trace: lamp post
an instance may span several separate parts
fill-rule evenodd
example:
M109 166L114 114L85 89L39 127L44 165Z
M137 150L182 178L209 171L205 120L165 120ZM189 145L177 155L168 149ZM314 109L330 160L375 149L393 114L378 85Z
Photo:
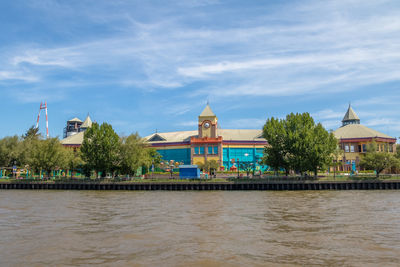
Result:
M17 173L17 169L16 162L14 159L13 166L13 175L14 179L16 179Z
M249 173L248 167L249 169L247 158L249 155L250 154L246 153L244 155L246 160L245 161L246 166L244 167L246 167L246 171L247 177L248 179Z
M238 175L237 177L238 179L240 174L239 173L240 169L239 171L240 166L239 163L239 158L237 158L237 165Z
M154 160L152 160L151 173L152 171L151 176L151 178L153 178L154 172Z
M253 166L253 176L254 178L255 170L256 166L259 160L259 156L257 155L255 155L253 162L254 163Z

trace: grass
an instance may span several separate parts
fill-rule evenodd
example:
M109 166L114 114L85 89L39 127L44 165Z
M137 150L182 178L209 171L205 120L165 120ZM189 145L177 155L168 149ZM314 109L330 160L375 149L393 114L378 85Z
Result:
M254 178L241 177L241 178L232 177L222 178L200 179L159 178L141 178L137 177L126 179L128 178L117 178L113 179L107 178L102 178L98 179L92 178L58 178L38 179L40 178L32 179L22 179L0 178L0 182L18 182L23 183L30 182L53 183L200 183L215 183L236 182L255 183L266 182L307 181L313 181L328 182L335 181L339 182L346 181L380 180L400 180L400 175L381 175L378 180L375 175L362 174L354 176L344 175L337 175L334 179L333 175L323 176L319 176L317 180L312 177L307 177L307 178L296 176L291 176L287 177L283 176L266 176Z

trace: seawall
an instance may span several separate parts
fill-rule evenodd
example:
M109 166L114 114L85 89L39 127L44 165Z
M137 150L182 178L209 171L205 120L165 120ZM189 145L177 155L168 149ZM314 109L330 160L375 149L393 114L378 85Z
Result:
M330 182L307 181L273 182L224 182L220 183L204 182L183 182L159 183L155 182L113 183L80 183L76 182L68 183L28 182L0 182L0 189L7 190L13 189L28 190L149 190L172 190L176 191L187 190L396 190L400 189L400 181L375 181L352 181Z

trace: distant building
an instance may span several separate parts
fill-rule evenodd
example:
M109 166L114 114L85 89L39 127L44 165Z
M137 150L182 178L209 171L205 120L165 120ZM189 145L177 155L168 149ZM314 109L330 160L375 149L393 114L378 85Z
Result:
M83 122L78 118L76 117L72 119L67 121L67 124L65 128L64 129L64 133L63 138L65 138L69 136L73 135L79 132L82 124Z
M342 160L343 164L342 170L347 171L359 169L358 165L361 159L366 152L368 145L375 141L378 151L384 151L394 153L396 148L396 138L387 135L362 125L359 118L350 105L342 121L342 126L335 131L334 132L335 137L337 138L340 146L344 153Z
M92 121L89 115L88 115L83 123L79 118L76 118L76 117L72 119L67 121L67 125L64 129L64 139L61 140L61 144L68 147L80 147L83 142L84 133L87 129L88 128L92 126Z
M155 133L145 137L149 144L157 150L162 155L163 160L179 162L187 165L194 164L201 164L208 160L216 160L220 165L222 169L237 169L237 164L249 166L259 170L264 148L267 143L262 136L262 130L250 129L220 129L218 126L218 120L208 104L198 117L198 130L187 131Z

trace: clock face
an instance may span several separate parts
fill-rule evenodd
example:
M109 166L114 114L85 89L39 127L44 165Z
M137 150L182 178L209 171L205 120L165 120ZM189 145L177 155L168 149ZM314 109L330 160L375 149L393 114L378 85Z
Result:
M210 126L211 125L207 122L205 122L204 125L205 128L209 128Z

